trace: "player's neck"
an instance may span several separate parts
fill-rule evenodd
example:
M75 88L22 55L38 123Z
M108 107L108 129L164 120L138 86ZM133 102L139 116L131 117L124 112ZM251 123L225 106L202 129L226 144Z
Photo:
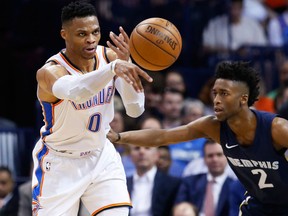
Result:
M92 72L90 71L96 70L97 63L95 55L94 57L90 59L86 59L82 58L70 53L71 52L67 52L67 50L64 50L62 53L69 62L76 68L83 73Z

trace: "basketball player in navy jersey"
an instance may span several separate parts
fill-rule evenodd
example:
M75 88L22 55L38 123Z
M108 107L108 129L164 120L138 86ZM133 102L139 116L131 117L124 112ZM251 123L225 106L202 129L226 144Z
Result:
M271 113L258 111L250 108L257 99L259 92L259 83L260 77L257 71L251 67L245 62L221 62L217 67L215 75L215 82L212 89L215 115L205 116L186 125L180 126L172 129L129 131L118 134L111 130L107 137L113 142L124 144L132 144L142 146L146 146L151 143L155 146L168 145L173 143L177 143L203 137L209 138L220 143L231 167L239 179L245 187L247 191L246 198L241 205L241 214L245 216L288 216L288 163L285 157L285 152L288 146L288 121ZM155 142L147 142L152 140Z
M114 116L114 108L113 97L116 88L122 98L127 114L135 118L141 115L144 111L144 95L140 77L141 76L148 81L152 81L151 77L137 66L129 61L129 37L121 27L119 36L110 32L111 42L107 42L108 47L98 45L101 36L99 24L94 6L83 1L76 1L71 3L63 8L61 17L62 21L61 37L65 40L66 48L51 57L47 61L37 72L38 89L37 95L42 107L45 125L41 129L41 137L35 146L33 153L34 168L32 181L33 189L33 215L42 216L76 216L78 211L80 199L91 215L108 216L127 216L131 204L126 184L126 177L120 156L106 136L110 129L109 124Z

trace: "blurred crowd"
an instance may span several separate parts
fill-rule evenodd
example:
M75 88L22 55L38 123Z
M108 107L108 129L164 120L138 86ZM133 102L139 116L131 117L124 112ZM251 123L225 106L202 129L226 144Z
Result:
M220 60L229 59L233 60L238 59L249 60L261 70L266 89L271 90L280 84L278 73L280 66L286 58L288 34L288 12L286 0L188 0L91 0L95 5L97 9L102 35L100 43L105 45L110 31L118 32L118 27L122 25L129 35L135 26L144 19L152 17L161 17L173 22L182 35L183 48L179 57L173 66L183 74L188 89L187 93L191 96L196 97L205 81L212 75L216 63ZM21 127L35 127L37 120L36 92L37 88L35 76L37 69L53 54L59 51L65 46L60 34L61 23L60 18L54 14L60 14L61 7L72 0L14 0L12 1L4 1L1 5L2 10L0 22L1 40L0 48L5 52L0 61L4 65L1 81L6 84L1 86L3 100L10 102L0 107L0 115L13 121ZM160 73L166 73L166 69Z
M127 130L153 128L171 128L185 124L205 115L213 114L213 104L210 90L213 83L212 77L215 65L222 60L249 60L263 75L261 82L261 93L259 99L252 108L277 113L288 120L288 1L284 0L141 0L96 0L95 4L98 12L102 35L101 43L105 45L110 31L118 32L120 24L130 34L138 22L150 17L159 17L166 18L177 26L183 38L183 49L179 58L172 67L160 72L148 72L154 79L153 83L144 82L145 98L145 113L138 119L129 118L124 112L124 107L119 97L115 96L115 116L110 126L118 133ZM220 145L202 138L197 140L156 148L148 148L123 145L115 145L121 156L127 176L127 184L134 207L131 211L131 216L150 215L169 216L216 215L227 216L238 215L238 207L244 195L244 189L228 166ZM40 67L51 54L59 51L65 46L59 34L61 26L57 15L68 0L16 0L1 2L0 36L1 40L0 48L6 53L1 57L2 65L1 91L3 104L0 109L0 130L28 127L38 131L42 123L41 112L36 96L36 69ZM18 176L4 164L0 169L0 215L17 215L19 205L14 203L22 203L23 195ZM211 180L216 187L213 192L214 199L212 207L213 213L206 213L208 186ZM80 215L85 215L85 210L81 211ZM15 212L8 214L5 210ZM31 183L28 179L28 189ZM29 171L26 177L29 179ZM14 207L9 207L9 203Z

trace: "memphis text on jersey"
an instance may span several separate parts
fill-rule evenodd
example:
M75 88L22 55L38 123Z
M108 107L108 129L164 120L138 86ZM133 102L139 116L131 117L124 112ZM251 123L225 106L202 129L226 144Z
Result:
M277 170L279 167L279 161L272 161L274 162L268 161L261 161L251 160L243 159L239 159L228 157L227 157L230 162L236 167L253 167L257 168L268 169Z

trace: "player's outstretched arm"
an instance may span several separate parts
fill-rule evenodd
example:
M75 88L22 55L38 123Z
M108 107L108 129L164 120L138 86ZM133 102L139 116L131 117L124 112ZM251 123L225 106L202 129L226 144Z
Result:
M208 137L217 141L219 140L218 129L218 123L213 120L212 121L212 117L203 117L199 119L186 125L185 125L170 129L152 129L138 130L123 132L119 134L110 129L109 133L107 135L108 139L113 143L122 144L128 144L140 146L153 147L178 143L191 140L202 137Z

